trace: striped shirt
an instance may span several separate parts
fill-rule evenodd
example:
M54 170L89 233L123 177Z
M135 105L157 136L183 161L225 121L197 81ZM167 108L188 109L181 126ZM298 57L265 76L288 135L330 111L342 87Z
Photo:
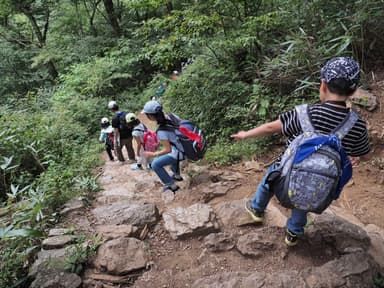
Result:
M329 134L342 122L349 112L349 109L335 107L329 104L326 103L322 104L309 105L309 112L311 120L315 130L323 134ZM366 124L360 117L353 127L342 140L342 144L347 154L355 157L364 155L370 152L370 148ZM288 144L297 136L303 133L298 117L298 115L295 109L294 109L280 115L279 118L282 123L282 134L288 138Z

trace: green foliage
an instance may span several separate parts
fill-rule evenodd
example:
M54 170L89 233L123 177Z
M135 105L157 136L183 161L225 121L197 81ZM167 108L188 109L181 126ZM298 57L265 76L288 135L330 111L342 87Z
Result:
M384 288L384 275L382 273L378 273L378 274L373 280L374 288Z
M93 237L89 240L86 239L86 236L80 236L76 238L76 243L73 247L73 249L69 255L65 259L65 269L69 272L79 274L83 271L85 265L88 259L96 255L97 249L102 243L102 239L100 235Z
M271 142L268 138L260 139L253 139L248 141L236 142L223 141L217 142L214 146L209 148L205 156L205 160L211 163L219 165L226 165L244 160L249 160L256 155L260 155L269 149L267 148Z
M228 71L214 66L200 59L196 59L176 82L172 82L166 94L165 105L168 109L178 114L183 118L188 118L193 120L200 125L202 129L206 132L208 141L213 144L217 138L228 138L229 135L244 125L247 111L244 106L247 102L251 87L245 83L236 78L236 74L228 73Z
M29 107L18 111L10 107L1 106L0 137L1 162L0 179L1 191L5 192L1 197L7 201L2 203L9 207L0 219L0 245L4 251L1 255L0 261L2 263L0 287L8 287L24 273L23 264L27 259L29 248L34 247L42 236L42 230L48 222L54 220L55 216L54 210L68 200L75 196L97 191L98 187L94 177L90 175L92 167L100 163L99 155L101 147L90 139L92 135L88 134L88 130L96 130L91 124L97 110L83 118L84 122L75 121L76 115L70 112L72 106L52 108L41 112L41 107L47 105L32 98L28 101L19 101L19 107ZM87 101L82 101L83 108L87 108ZM97 120L97 131L100 126Z

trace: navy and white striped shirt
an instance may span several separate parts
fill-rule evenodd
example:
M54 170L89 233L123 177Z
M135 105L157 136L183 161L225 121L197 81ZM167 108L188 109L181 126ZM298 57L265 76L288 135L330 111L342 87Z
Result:
M326 103L322 104L309 105L309 112L312 123L316 131L325 134L330 134L344 119L348 113L349 109L335 107L329 104ZM360 116L359 119L348 133L342 140L342 144L347 154L355 157L364 155L370 152L370 148L368 134L365 121L363 121ZM297 136L303 133L298 117L298 115L295 109L294 109L280 115L279 118L282 123L282 134L288 138L288 144Z

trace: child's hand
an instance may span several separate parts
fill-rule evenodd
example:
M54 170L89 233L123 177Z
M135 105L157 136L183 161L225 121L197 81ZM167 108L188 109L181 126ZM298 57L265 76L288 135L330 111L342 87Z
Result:
M247 138L247 134L246 131L241 131L235 134L233 134L229 137L236 139L234 140L242 140Z
M355 167L359 165L360 163L360 157L354 157L350 156L349 158L353 167Z
M147 151L145 151L142 153L143 157L148 158L150 158L155 157L155 153L153 152Z

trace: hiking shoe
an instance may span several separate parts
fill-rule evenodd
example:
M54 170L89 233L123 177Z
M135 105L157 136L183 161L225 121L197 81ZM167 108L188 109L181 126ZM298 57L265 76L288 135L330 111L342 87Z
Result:
M183 181L184 180L182 176L177 174L174 174L172 177L173 180L176 181Z
M138 164L134 164L130 166L131 170L142 170L142 168L143 170L142 165Z
M250 214L252 218L255 222L262 223L264 220L264 211L256 210L256 209L252 207L252 201L250 200L248 200L245 205L245 207L246 211Z
M170 190L173 192L175 192L181 188L179 186L175 184L170 184L172 185L164 185L163 190L163 192L167 192L165 191Z
M294 233L287 229L286 230L285 242L286 244L287 245L291 247L297 245L298 241L298 236Z

